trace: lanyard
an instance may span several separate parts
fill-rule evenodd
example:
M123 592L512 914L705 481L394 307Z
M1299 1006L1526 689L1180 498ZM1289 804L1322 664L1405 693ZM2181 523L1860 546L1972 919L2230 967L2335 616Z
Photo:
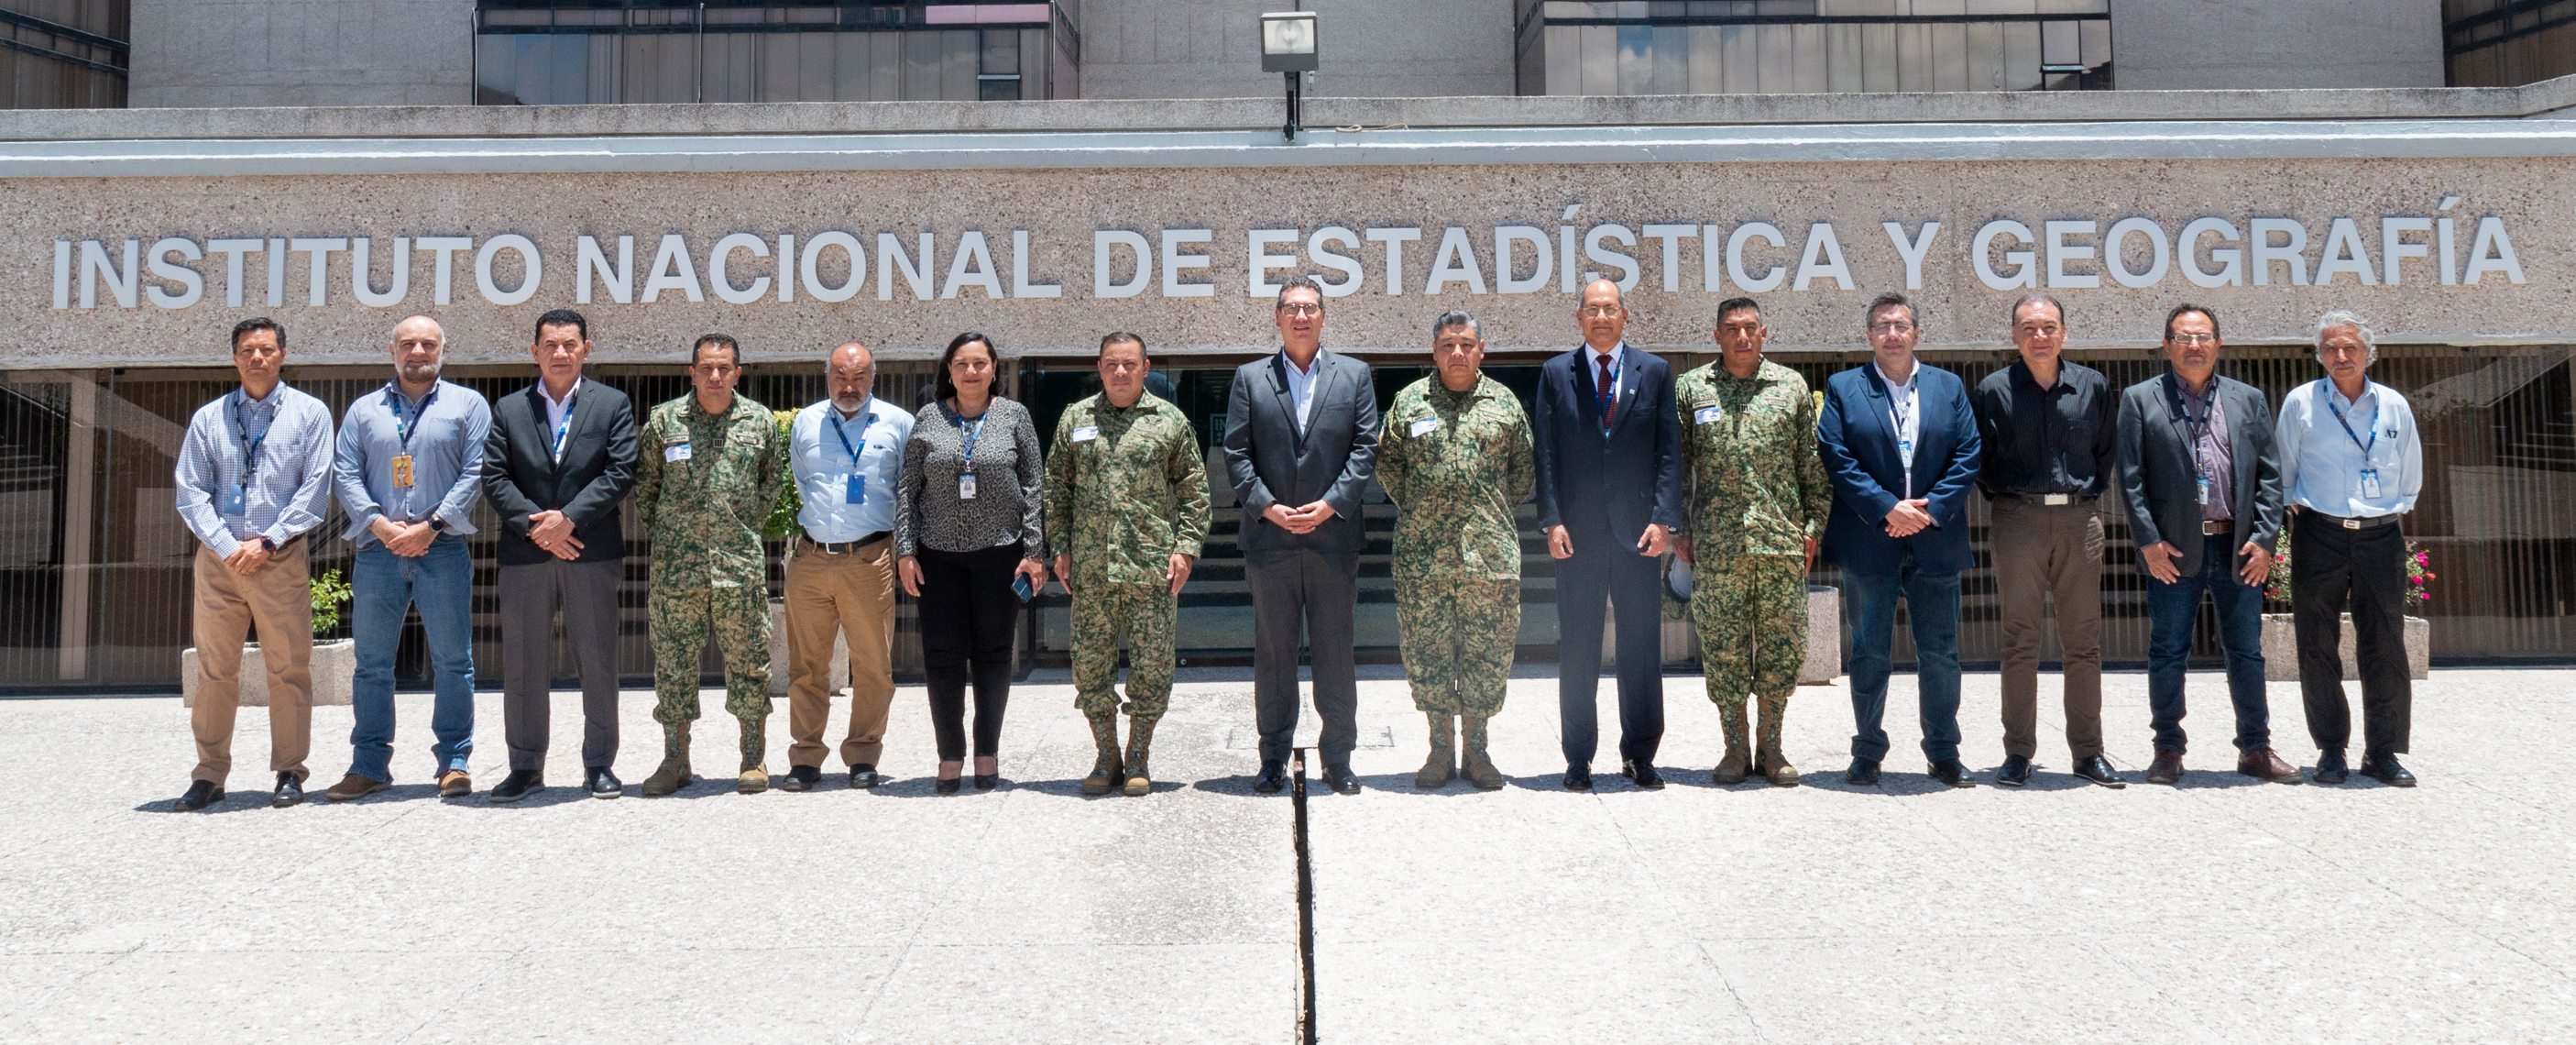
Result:
M562 420L554 426L552 441L552 454L559 461L577 399L577 387L568 391L563 401L562 412Z
M827 407L827 415L841 443L849 454L854 471L860 463L861 448L865 445L866 434L875 419L872 411L863 410L861 416L860 437L858 443L854 446L843 427L843 421L836 408ZM971 442L967 452L971 459ZM980 421L977 429L980 433Z
M405 398L400 393L397 385L389 383L387 390L388 404L394 417L397 428L398 443L401 449L407 452L409 439L417 430L417 426L407 424L405 414ZM432 389L422 399L419 411L420 418L424 421L437 393L437 388L434 384Z
M973 460L975 449L984 425L984 418L979 418L970 426L966 420L952 411L951 416L956 423L961 433L962 452L964 460L964 472L971 475L974 471Z
M274 414L262 423L260 434L254 438L249 433L244 407L248 399L246 392L241 392L233 399L231 413L242 447L243 463L241 485L247 487L252 481L257 471L262 448L274 421Z
M2373 434L2367 444L2351 429L2341 408L2335 404L2335 395L2330 385L2323 392L2330 410L2353 444L2362 451L2364 468L2368 466L2371 453L2379 436L2379 426L2374 423L2371 427Z
M2167 375L2182 403L2186 429L2192 440L2192 455L2197 475L2205 477L2209 471L2204 456L2203 444L2214 428L2214 412L2217 389L2215 376L2211 379L2209 391L2203 395L2193 395L2177 378ZM2196 418L2190 408L2196 400L2201 408Z

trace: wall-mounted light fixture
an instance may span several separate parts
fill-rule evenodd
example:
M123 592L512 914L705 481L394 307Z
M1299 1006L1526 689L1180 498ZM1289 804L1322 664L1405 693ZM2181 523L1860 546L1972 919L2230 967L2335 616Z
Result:
M1286 120L1283 126L1284 137L1293 142L1300 121L1301 77L1318 69L1316 15L1312 12L1292 11L1261 14L1262 71L1284 73L1286 82Z

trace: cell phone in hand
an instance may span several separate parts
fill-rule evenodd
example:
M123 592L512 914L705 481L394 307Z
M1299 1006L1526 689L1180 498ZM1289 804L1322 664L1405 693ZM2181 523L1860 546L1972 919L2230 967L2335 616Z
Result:
M1021 602L1030 601L1034 596L1034 591L1027 573L1016 573L1010 588Z

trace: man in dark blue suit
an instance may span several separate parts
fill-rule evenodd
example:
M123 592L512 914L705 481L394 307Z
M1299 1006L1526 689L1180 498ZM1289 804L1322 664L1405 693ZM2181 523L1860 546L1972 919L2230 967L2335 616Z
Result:
M1893 618L1899 596L1907 601L1916 653L1922 742L1932 779L1952 787L1974 787L1958 757L1960 675L1957 640L1961 572L1974 564L1965 516L1970 487L1979 469L1981 442L1965 383L1954 374L1919 364L1913 352L1921 331L1915 306L1903 293L1885 293L1872 301L1865 315L1873 362L1830 377L1819 424L1819 448L1836 495L1823 543L1823 559L1843 567L1845 599L1854 632L1849 664L1856 726L1847 781L1857 786L1874 785L1890 744L1882 723L1892 662Z
M1561 741L1568 766L1563 783L1571 791L1591 788L1589 763L1597 748L1596 702L1606 610L1615 603L1619 624L1616 660L1620 708L1622 773L1644 789L1663 786L1652 764L1663 732L1660 563L1672 529L1679 525L1682 476L1678 419L1672 406L1673 378L1666 362L1623 344L1628 314L1616 283L1597 279L1586 284L1576 315L1586 344L1546 362L1536 400L1535 421L1537 508L1555 567L1555 594L1560 626L1559 662Z

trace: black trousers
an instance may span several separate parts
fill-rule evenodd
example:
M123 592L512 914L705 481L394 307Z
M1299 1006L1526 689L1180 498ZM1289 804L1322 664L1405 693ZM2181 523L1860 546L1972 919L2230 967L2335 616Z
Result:
M1598 748L1597 700L1603 634L1609 609L1615 606L1619 623L1616 664L1621 733L1618 746L1622 760L1653 761L1664 731L1661 655L1661 561L1638 554L1632 536L1623 543L1606 534L1587 538L1576 534L1574 556L1554 563L1556 600L1560 626L1559 681L1562 750L1568 763L1590 763Z
M974 752L978 757L996 755L1007 703L1020 602L1011 588L1012 576L1022 557L1017 542L958 554L923 547L916 556L923 576L918 604L928 694L939 759L954 762L966 757L965 697L971 681L975 705Z
M619 616L617 591L625 575L622 561L575 562L554 560L541 563L499 566L497 579L499 616L502 629L503 703L509 766L514 771L542 770L549 746L556 614L560 608L565 639L580 673L585 723L581 763L587 768L604 768L613 763L619 742L617 649Z
M1345 764L1357 742L1354 608L1359 554L1290 550L1246 551L1245 572L1255 611L1255 712L1263 761L1286 761L1291 755L1299 704L1299 659L1301 639L1311 661L1314 704L1321 723L1317 749L1325 764Z
M2403 607L2409 582L2402 522L2351 530L2304 510L2293 516L2292 575L2295 629L2303 702L2311 736L2321 751L2347 748L2351 732L2350 710L2342 683L2340 614L2348 609L2353 619L2364 716L2365 756L2407 752L2411 721L2411 685L2404 642Z

